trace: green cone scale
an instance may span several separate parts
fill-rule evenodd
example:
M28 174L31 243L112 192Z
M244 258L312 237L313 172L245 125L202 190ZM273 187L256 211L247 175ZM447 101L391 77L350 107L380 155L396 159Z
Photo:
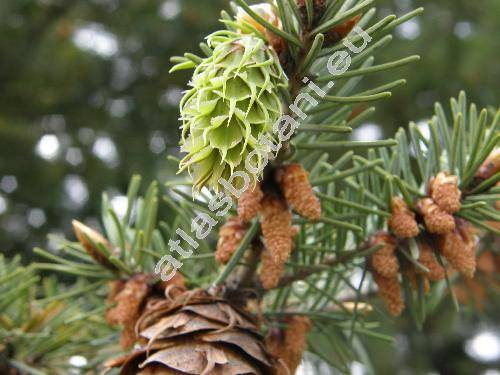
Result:
M279 95L279 86L286 87L286 78L273 51L259 38L227 31L222 31L213 34L207 38L208 44L213 50L213 54L199 63L196 67L190 84L193 88L186 92L180 104L182 125L181 151L188 153L180 163L180 171L187 169L193 176L195 189L199 190L205 186L219 190L219 178L228 179L233 172L245 169L245 160L249 153L262 147L258 141L261 134L267 133L269 137L274 123L278 120L282 113L282 102ZM252 158L252 165L257 166L264 161L256 156ZM256 179L260 176L252 176Z

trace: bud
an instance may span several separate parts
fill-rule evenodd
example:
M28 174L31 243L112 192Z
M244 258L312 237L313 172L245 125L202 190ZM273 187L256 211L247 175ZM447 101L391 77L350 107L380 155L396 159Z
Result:
M234 253L244 237L247 230L246 226L236 217L230 217L224 225L220 228L219 233L219 237L215 257L217 263L222 264L226 264L230 259Z
M287 201L300 215L312 220L318 220L321 216L321 205L313 190L308 178L308 174L300 164L294 163L284 166L284 169L276 171L276 177L280 184L284 195Z
M402 198L398 197L393 197L391 202L392 206L392 216L388 219L388 224L390 228L395 235L400 238L411 238L417 236L419 232L418 225L415 219L415 214L411 211L406 203Z
M262 200L261 212L261 227L265 246L271 253L276 263L285 263L291 253L292 247L291 228L292 216L287 204L281 199L275 196L269 195Z
M256 183L255 187L249 187L241 196L238 201L238 206L237 210L239 219L244 222L250 222L258 213L260 209L261 205L261 201L264 195L261 189L260 183Z
M441 280L445 278L445 271L444 269L435 257L433 249L428 244L424 243L419 243L419 257L418 262L430 270L427 274L421 271L418 271L427 277L430 281L437 281Z
M274 375L286 375L295 374L297 369L301 362L303 354L307 346L307 335L313 326L310 320L307 316L290 316L292 317L287 317L286 322L287 325L284 331L275 331L270 334L266 340L266 345L273 355L279 358L284 366L278 366Z
M438 237L438 246L441 253L450 264L454 268L468 278L473 278L476 267L476 256L475 258L476 247L475 242L469 228L465 228L456 229Z
M448 213L455 213L461 208L461 192L458 187L458 177L454 175L447 176L445 173L441 172L433 179L432 179L429 185L429 193L434 202L444 211Z
M338 42L347 37L357 24L361 18L361 13L347 20L341 24L334 27L325 33L325 40L324 44L326 47L331 46Z
M477 180L477 184L489 178L500 171L500 148L495 148L485 160L478 170L475 175L475 179Z
M399 316L405 308L405 304L403 298L401 286L399 280L397 276L388 278L384 277L376 272L373 272L373 278L378 287L378 292L380 296L383 300L390 314L394 316Z
M87 252L97 263L110 270L115 271L117 270L116 266L107 259L106 255L96 246L101 244L111 251L112 247L108 240L103 237L100 233L90 228L77 220L73 220L72 224L74 232L78 240Z
M384 277L397 277L399 270L399 263L397 258L395 254L396 246L394 239L387 233L382 233L382 232L373 236L371 242L372 246L379 244L383 244L385 246L371 255L371 265L375 271L379 274Z
M440 234L444 234L451 231L455 229L455 221L452 215L442 210L439 206L435 204L433 200L429 198L424 198L419 201L417 205L417 209L419 213L423 216L426 228L431 233Z

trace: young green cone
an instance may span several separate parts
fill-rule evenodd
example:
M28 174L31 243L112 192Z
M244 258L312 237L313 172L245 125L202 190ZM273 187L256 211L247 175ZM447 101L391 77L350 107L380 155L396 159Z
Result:
M244 170L246 157L254 150L258 151L257 156L252 155L251 166L260 167L264 159L258 155L265 154L265 147L259 143L259 136L271 133L273 124L280 118L282 106L278 88L287 86L285 76L274 53L262 39L252 36L245 36L228 31L216 32L208 37L208 44L213 50L213 55L205 59L196 67L191 83L192 89L187 92L180 103L182 126L181 151L188 153L180 163L180 171L187 169L194 176L194 188L201 189L204 185L219 190L219 178L228 178L235 171Z

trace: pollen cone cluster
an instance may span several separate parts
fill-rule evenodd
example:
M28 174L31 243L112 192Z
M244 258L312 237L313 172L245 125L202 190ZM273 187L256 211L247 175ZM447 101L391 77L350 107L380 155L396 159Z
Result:
M247 226L237 217L230 217L224 225L220 228L219 233L219 237L215 257L217 263L222 264L226 264L232 256L241 242L247 230Z
M416 237L419 232L418 225L415 219L415 215L410 209L406 203L402 198L398 197L392 197L392 215L389 219L388 223L389 227L397 238L409 238Z
M121 375L136 374L212 374L259 375L272 374L276 363L274 357L267 351L262 337L258 331L257 322L244 311L219 298L212 296L201 290L186 292L172 300L166 299L151 300L137 323L136 328L139 339L135 350L130 354L107 363L108 368L120 368Z
M295 373L301 361L303 353L307 346L307 335L311 328L312 324L309 318L305 316L291 316L286 319L286 328L283 330L272 330L266 340L269 349L276 357L280 359L280 364L276 366L275 375L287 375Z
M236 35L228 31L220 31L206 38L214 53L202 61L196 68L190 83L192 89L188 90L182 99L180 105L182 128L181 151L188 154L180 161L180 171L186 169L194 176L194 188L201 189L204 185L218 190L220 177L228 179L234 171L245 171L245 160L252 151L256 151L257 155L253 155L252 161L256 169L264 164L265 147L258 142L260 135L271 137L272 127L281 115L281 100L277 93L279 87L285 87L287 83L283 71L275 54L262 39L249 35ZM251 174L255 180L259 177Z
M454 268L468 278L472 278L474 275L476 267L476 245L475 241L474 230L471 225L466 222L460 222L458 228L439 237L438 240L438 247L440 252L451 265Z
M306 218L313 220L319 219L321 215L321 205L313 190L308 177L308 172L298 163L287 164L282 170L277 170L277 179L281 186L282 191L288 203L297 213Z

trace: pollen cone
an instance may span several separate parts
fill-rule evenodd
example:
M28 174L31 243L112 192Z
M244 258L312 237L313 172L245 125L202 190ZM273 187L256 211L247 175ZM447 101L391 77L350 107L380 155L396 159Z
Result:
M279 358L281 363L276 368L274 375L283 375L294 374L299 366L305 349L307 345L307 335L313 325L307 316L290 316L286 321L287 327L283 330L272 331L266 340L270 351Z
M375 245L379 244L383 244L382 248L371 255L371 265L376 272L382 276L390 278L398 276L399 269L399 265L398 260L395 254L396 246L394 239L387 233L377 233L372 239L372 244Z
M430 233L439 234L444 234L454 230L455 228L455 222L453 216L449 213L441 209L432 199L428 198L424 198L418 202L417 207L419 213L423 216L425 225L427 229Z
M230 217L226 223L220 228L219 233L219 238L218 242L215 256L217 263L222 264L226 264L232 256L241 242L248 228L236 217Z
M261 227L265 245L272 255L272 256L277 263L286 261L291 253L292 247L291 227L292 219L292 215L286 203L281 199L275 196L269 195L263 199L260 213L261 215Z
M401 286L399 280L397 276L388 278L382 276L376 272L373 272L373 276L374 280L378 287L378 292L380 296L383 300L390 314L394 316L399 316L405 308L402 292Z
M260 209L261 205L261 201L264 195L261 189L260 183L256 183L255 187L249 187L240 197L238 201L238 206L237 210L238 214L238 218L244 222L250 222L258 213Z
M390 228L396 237L403 238L410 238L414 237L418 235L419 231L417 223L415 219L415 214L411 211L406 203L402 198L398 197L392 197L392 215L389 219L388 224Z
M312 220L316 220L320 218L321 214L321 205L313 190L308 177L308 173L300 164L294 163L286 166L276 174L281 185L283 193L288 203L294 209L302 216Z

